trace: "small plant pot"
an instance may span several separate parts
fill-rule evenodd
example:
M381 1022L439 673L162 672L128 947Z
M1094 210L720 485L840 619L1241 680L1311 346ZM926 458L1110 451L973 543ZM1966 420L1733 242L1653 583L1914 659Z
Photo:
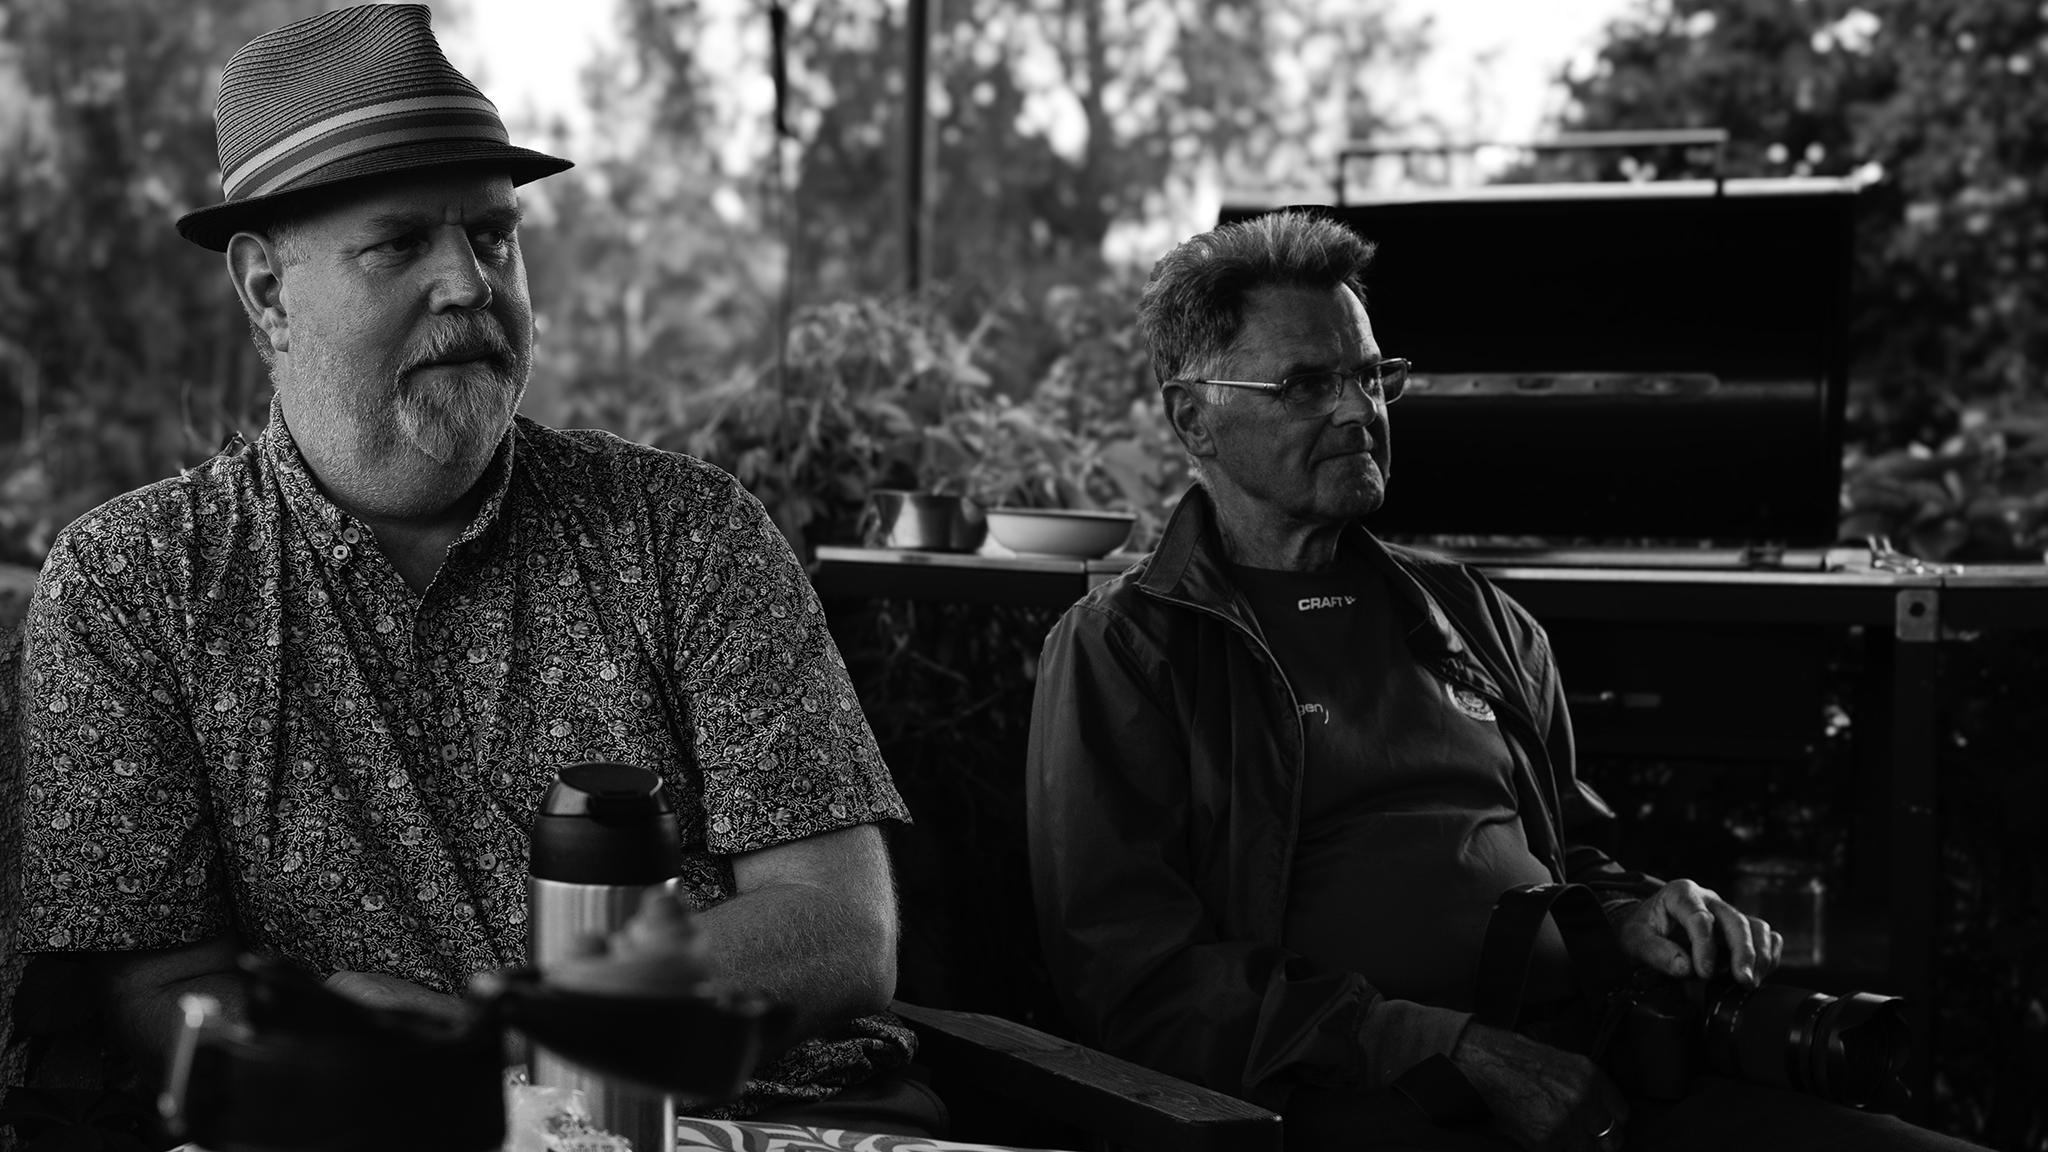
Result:
M980 507L965 497L904 490L885 489L872 492L860 520L860 542L867 547L946 552L974 552L981 546L987 531L986 519Z

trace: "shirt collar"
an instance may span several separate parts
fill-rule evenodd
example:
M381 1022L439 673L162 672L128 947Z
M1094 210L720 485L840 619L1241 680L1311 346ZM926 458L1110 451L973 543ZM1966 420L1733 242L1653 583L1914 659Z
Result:
M370 528L332 502L321 489L285 423L280 400L273 395L268 421L256 447L277 474L279 487L291 511L304 523L315 546L331 564L342 565L352 559L360 542L370 536ZM519 429L517 417L500 442L479 482L489 487L474 519L454 541L455 546L484 537L497 526L510 484Z
M1190 487L1173 511L1139 585L1158 595L1228 606L1247 619L1249 614L1239 608L1241 598L1228 572L1213 503L1199 484ZM1338 547L1349 554L1361 556L1387 578L1410 640L1429 654L1460 657L1467 649L1458 631L1432 595L1407 571L1361 523L1347 524Z

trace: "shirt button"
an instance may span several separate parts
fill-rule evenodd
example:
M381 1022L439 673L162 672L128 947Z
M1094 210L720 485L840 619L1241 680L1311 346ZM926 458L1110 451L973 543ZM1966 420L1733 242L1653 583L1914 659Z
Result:
M360 542L360 533L352 526L344 529L340 536L346 543L353 544Z
M336 561L344 561L348 560L351 554L351 548L346 544L335 544L331 550L331 554Z

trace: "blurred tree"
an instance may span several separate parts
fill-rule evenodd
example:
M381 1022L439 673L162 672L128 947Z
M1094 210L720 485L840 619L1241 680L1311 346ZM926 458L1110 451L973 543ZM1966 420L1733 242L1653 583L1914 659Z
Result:
M1867 193L1865 264L1859 269L1858 348L1874 382L1895 389L1927 374L1966 394L2039 387L2048 340L2048 289L2038 274L2048 266L2048 183L2048 93L2034 73L2048 64L2048 13L2027 0L1975 0L1966 6L1919 0L1749 0L1735 5L1680 0L1617 24L1591 75L1564 77L1576 105L1566 128L1717 126L1730 130L1729 173L1737 175L1867 174L1877 178Z
M320 10L318 0L198 0L173 6L138 0L9 0L0 6L0 559L37 564L55 532L89 506L210 455L229 428L260 421L269 390L219 262L175 235L175 216L220 198L211 108L220 69L234 49L264 30Z
M1742 0L1645 3L1614 24L1591 72L1561 77L1573 99L1565 130L1719 126L1731 132L1725 172L1730 176L1855 175L1865 178L1852 311L1851 478L1849 530L1889 530L1920 555L1937 559L2040 558L2048 542L2048 276L2048 90L2038 75L2048 64L2048 11L2033 0ZM1637 178L1704 173L1702 157L1560 154L1537 165L1523 177Z
M1869 230L1859 277L1858 343L1873 381L1892 391L1927 374L1967 394L2039 386L2048 340L2048 288L2038 275L2048 264L2048 183L2048 94L2035 73L2048 64L2048 14L2029 0L1976 0L1966 6L1927 0L1746 0L1734 4L1678 0L1616 24L1592 74L1563 78L1576 105L1566 128L1717 126L1730 130L1729 172L1738 175L1864 174L1880 177L1867 193Z
M845 518L829 494L850 488L853 509L878 480L861 469L820 479L821 462L866 460L871 451L857 411L869 402L795 364L781 334L849 318L854 340L892 340L901 290L905 42L903 4L802 1L787 6L786 99L777 104L769 8L677 0L620 0L621 49L590 66L585 83L599 138L560 146L580 167L535 188L527 249L542 332L536 394L563 384L554 406L568 423L595 423L642 441L702 452L738 471L796 539L811 542ZM1128 431L1134 404L1153 391L1141 356L1096 353L1127 343L1134 287L1106 255L1118 230L1142 227L1219 184L1321 184L1338 141L1384 121L1382 86L1424 50L1423 32L1395 28L1382 2L1137 0L1124 4L939 0L931 54L933 284L907 314L970 350L972 373L909 372L897 385L911 392L986 379L983 393L912 398L938 411L974 401L977 421L1014 401L999 434L974 440L989 473L1029 477L1075 501L1099 500L1071 478L1106 466L1149 509L1151 464L1125 459L1144 438ZM1071 301L1085 299L1124 330L1076 340ZM829 311L850 298L874 305Z
M1084 0L935 0L930 115L936 144L930 184L932 269L965 324L1002 298L1036 303L1053 283L1091 281L1105 270L1105 245L1118 230L1158 219L1206 187L1262 183L1323 184L1338 141L1386 122L1390 114L1367 80L1410 66L1425 46L1421 30L1396 26L1387 3L1338 0ZM703 55L715 51L718 75L769 77L767 18L722 29L693 1L626 0L629 38L667 119L761 172L775 172L792 151L788 217L759 216L786 224L796 304L901 290L905 37L903 4L802 1L789 5L787 117L795 144L776 142L763 88L736 88L740 98L709 99ZM992 368L1002 391L1021 394L1056 353L1046 332L1018 316L1030 331L1007 329L991 338Z
M1420 33L1397 30L1385 4L1168 0L1000 2L996 0L939 0L932 52L934 274L944 280L1012 278L1036 266L1084 273L1102 268L1104 242L1115 226L1141 220L1207 185L1323 178L1336 141L1385 117L1364 86L1373 68L1406 66L1421 49ZM798 210L806 242L817 251L818 285L875 290L894 286L900 262L893 212L902 192L900 66L904 33L897 5L820 4L796 15L792 75L805 147Z
M752 379L771 355L782 253L763 211L774 209L774 197L758 195L761 158L748 152L737 163L723 151L741 113L712 99L704 65L688 50L718 26L693 0L654 4L634 1L621 6L621 47L598 54L582 71L586 108L601 130L577 141L557 126L555 147L579 166L522 194L530 207L525 249L542 334L529 410L537 416L598 424L630 435L647 432L673 416L679 395L739 375Z

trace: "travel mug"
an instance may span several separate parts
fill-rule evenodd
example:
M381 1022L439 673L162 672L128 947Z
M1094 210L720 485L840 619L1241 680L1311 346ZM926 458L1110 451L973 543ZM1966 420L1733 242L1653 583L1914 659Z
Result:
M629 765L609 762L582 762L562 767L540 803L532 828L528 912L528 963L542 970L573 955L576 943L586 935L611 933L631 918L648 890L674 883L681 866L680 832L656 773ZM635 1152L666 1152L675 1146L675 1114L672 1100L665 1094L597 1076L537 1045L533 1052L531 1079L534 1084L581 1089L594 1125L630 1141Z

